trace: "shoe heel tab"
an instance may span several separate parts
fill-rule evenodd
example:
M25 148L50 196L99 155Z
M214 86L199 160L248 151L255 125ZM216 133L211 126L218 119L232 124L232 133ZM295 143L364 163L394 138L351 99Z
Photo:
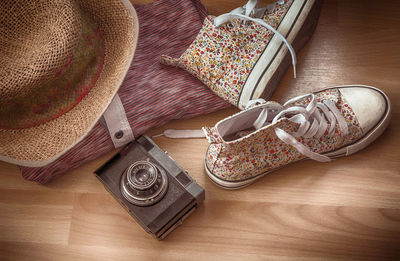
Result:
M174 58L167 55L161 55L160 62L160 63L164 65L176 67L180 67L180 65L181 63L179 58Z
M213 144L218 143L222 143L223 141L216 129L215 127L203 127L202 129L209 143Z

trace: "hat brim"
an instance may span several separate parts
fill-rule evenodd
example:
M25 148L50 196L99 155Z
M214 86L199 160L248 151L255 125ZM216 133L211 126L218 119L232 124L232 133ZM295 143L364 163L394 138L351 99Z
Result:
M79 0L78 3L82 10L93 22L97 24L102 34L105 50L105 57L103 69L95 85L79 104L63 115L44 124L31 128L16 130L0 130L0 160L27 167L39 167L51 163L84 138L103 114L119 88L128 70L133 58L137 43L139 27L136 11L128 0L117 0L113 1L107 0Z

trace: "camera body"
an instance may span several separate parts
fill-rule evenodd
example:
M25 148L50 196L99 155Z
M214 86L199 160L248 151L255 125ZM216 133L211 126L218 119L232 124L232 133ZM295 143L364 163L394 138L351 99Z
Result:
M131 143L107 162L95 172L98 179L103 183L105 187L114 197L144 229L158 239L163 239L179 225L180 225L187 216L191 214L204 199L205 195L204 189L200 186L169 156L154 143L151 139L143 135Z

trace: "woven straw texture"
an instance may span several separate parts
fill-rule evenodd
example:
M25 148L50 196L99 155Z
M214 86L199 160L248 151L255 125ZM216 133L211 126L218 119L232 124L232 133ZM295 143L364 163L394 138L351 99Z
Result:
M197 79L185 71L180 69L160 64L160 58L162 54L177 56L187 49L198 33L206 14L206 10L199 0L157 0L150 4L134 6L138 15L140 28L137 48L131 65L118 93L124 106L128 120L133 132L136 137L150 129L161 125L173 119L185 119L223 109L231 106L212 92ZM40 183L45 183L62 174L102 155L114 149L109 133L104 123L101 119L83 140L52 163L42 167L35 168L21 167L23 178Z
M4 1L0 3L1 25L11 24L3 19L11 19L13 26L9 28L1 26L0 39L0 89L0 105L5 106L6 97L14 95L25 95L34 86L39 84L56 73L59 68L68 61L68 54L76 43L75 34L81 22L80 15L84 14L99 30L103 40L105 57L102 70L95 84L79 103L66 113L53 120L35 127L29 128L8 130L0 129L0 160L26 166L41 166L53 161L83 138L90 130L101 116L118 89L129 67L136 46L138 30L138 23L135 11L128 2L116 0L51 1L41 0L32 1L16 0ZM50 8L44 13L40 13L43 19L32 19L37 23L33 26L23 26L30 22L31 13L28 8L42 10L38 6L42 7L47 4ZM46 27L49 23L54 25L54 18L61 25L52 31ZM30 32L25 32L25 27L37 29ZM4 10L10 10L9 5L14 8L5 15ZM43 42L35 42L40 38ZM45 36L39 34L47 34L47 41ZM15 59L10 60L15 55Z
M0 45L0 58L4 67L0 71L0 99L4 101L12 97L26 95L33 88L52 78L55 73L66 63L78 42L80 35L81 20L79 15L79 8L75 2L63 1L29 1L31 2L23 1L7 0L1 2L0 13L1 24L0 29L0 34L2 38Z

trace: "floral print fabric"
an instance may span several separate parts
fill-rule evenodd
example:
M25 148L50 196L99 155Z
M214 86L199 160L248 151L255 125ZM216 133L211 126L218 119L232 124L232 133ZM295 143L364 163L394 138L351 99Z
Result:
M272 170L279 167L306 158L293 147L280 140L275 134L274 127L280 128L289 133L296 131L299 125L290 121L286 118L282 118L274 124L269 125L251 133L244 137L231 141L225 142L219 135L216 128L208 128L206 134L211 143L206 154L206 165L210 172L222 179L230 181L235 181L242 180L253 177ZM334 88L315 93L316 98L319 103L326 99L334 101L337 107L341 112L348 124L349 134L343 137L339 130L339 126L336 124L334 136L330 137L325 135L318 139L314 138L297 138L298 141L302 143L316 153L324 153L332 151L354 142L362 136L362 130L353 111L343 97L338 89ZM305 105L311 101L307 98L303 98L292 105Z
M237 106L241 91L249 74L265 48L272 37L274 33L261 25L251 22L245 22L239 19L235 19L230 23L217 28L214 25L214 16L211 15L206 17L202 28L194 41L178 60L164 55L160 61L167 65L172 65L181 67L199 79L213 91L222 98ZM275 8L271 11L267 11L262 19L275 28L277 28L294 0L285 0L275 4Z

